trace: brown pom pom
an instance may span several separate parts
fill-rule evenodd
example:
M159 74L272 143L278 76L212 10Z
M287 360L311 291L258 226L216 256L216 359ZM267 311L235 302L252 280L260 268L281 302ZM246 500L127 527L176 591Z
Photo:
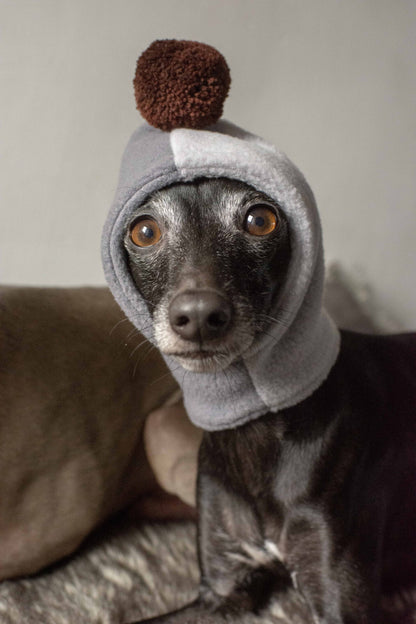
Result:
M216 122L222 116L223 104L230 86L230 72L224 57L213 47L198 42L178 40L159 40L152 43L138 59L134 81L134 85L137 108L149 124L166 131L176 128L192 128L201 129Z

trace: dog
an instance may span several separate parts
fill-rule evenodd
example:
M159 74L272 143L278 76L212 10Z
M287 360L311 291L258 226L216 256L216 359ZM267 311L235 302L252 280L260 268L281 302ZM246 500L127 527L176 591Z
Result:
M300 595L314 624L381 624L380 596L404 591L416 581L416 334L378 336L342 331L339 354L325 381L307 398L278 412L269 412L237 427L204 432L198 460L198 543L201 578L198 599L178 611L146 621L173 624L239 622L245 613L261 615L271 600L293 589ZM131 216L125 226L125 251L133 282L148 305L156 341L161 353L177 362L181 370L203 374L224 371L250 348L254 337L269 332L270 324L284 322L279 318L270 318L270 298L283 287L292 252L291 231L283 209L272 198L239 181L222 178L201 179L176 183L155 192Z
M123 315L107 288L44 288L4 286L0 288L0 471L0 579L5 579L34 573L73 552L93 529L111 515L129 506L135 506L134 517L192 517L192 510L176 498L164 496L155 479L155 473L166 489L176 490L169 481L169 466L182 451L176 451L174 436L161 462L154 447L158 419L173 417L179 431L185 418L183 408L168 405L177 400L178 388L157 350L149 349L149 345ZM150 454L144 443L143 435L151 445Z

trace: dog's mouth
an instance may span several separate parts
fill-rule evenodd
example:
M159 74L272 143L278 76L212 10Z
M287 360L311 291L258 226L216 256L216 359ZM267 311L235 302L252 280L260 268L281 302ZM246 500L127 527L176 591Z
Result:
M165 355L168 355L172 357L186 370L194 372L214 372L226 368L235 359L235 355L230 352L218 351L210 349L205 349L201 348L200 350L165 352Z
M174 357L187 358L191 359L200 360L212 357L218 356L225 355L225 354L218 353L214 351L200 350L201 351L181 352L176 352L169 354Z

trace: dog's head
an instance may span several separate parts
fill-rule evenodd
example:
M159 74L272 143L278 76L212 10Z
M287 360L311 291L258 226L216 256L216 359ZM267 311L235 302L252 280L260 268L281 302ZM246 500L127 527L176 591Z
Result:
M211 48L190 42L162 42L153 43L138 63L135 84L138 108L149 121L132 134L123 156L118 187L103 231L102 254L106 279L119 305L138 330L161 349L171 370L183 390L186 409L193 422L209 430L239 425L269 410L276 411L302 400L323 382L336 358L340 336L322 308L323 253L320 223L313 194L302 174L280 150L258 137L218 117L230 83L226 61Z
M184 368L196 372L213 372L224 368L250 348L256 336L265 332L270 323L279 323L278 311L271 316L271 303L286 276L290 255L288 223L283 212L276 202L244 183L223 178L207 178L188 183L174 184L153 194L135 212L127 225L124 241L133 280L147 304L154 326L154 335L161 352L176 358Z

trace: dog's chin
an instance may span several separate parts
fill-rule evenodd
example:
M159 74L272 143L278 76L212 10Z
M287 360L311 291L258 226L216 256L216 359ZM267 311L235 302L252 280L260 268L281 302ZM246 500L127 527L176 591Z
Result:
M229 354L201 351L193 352L177 354L170 354L185 370L197 373L214 373L226 369L231 363L237 359L238 354Z
M254 341L254 334L245 328L241 329L238 333L215 340L198 343L179 338L164 325L155 323L155 336L158 347L162 354L171 358L185 370L197 373L215 373L226 369L248 351Z

